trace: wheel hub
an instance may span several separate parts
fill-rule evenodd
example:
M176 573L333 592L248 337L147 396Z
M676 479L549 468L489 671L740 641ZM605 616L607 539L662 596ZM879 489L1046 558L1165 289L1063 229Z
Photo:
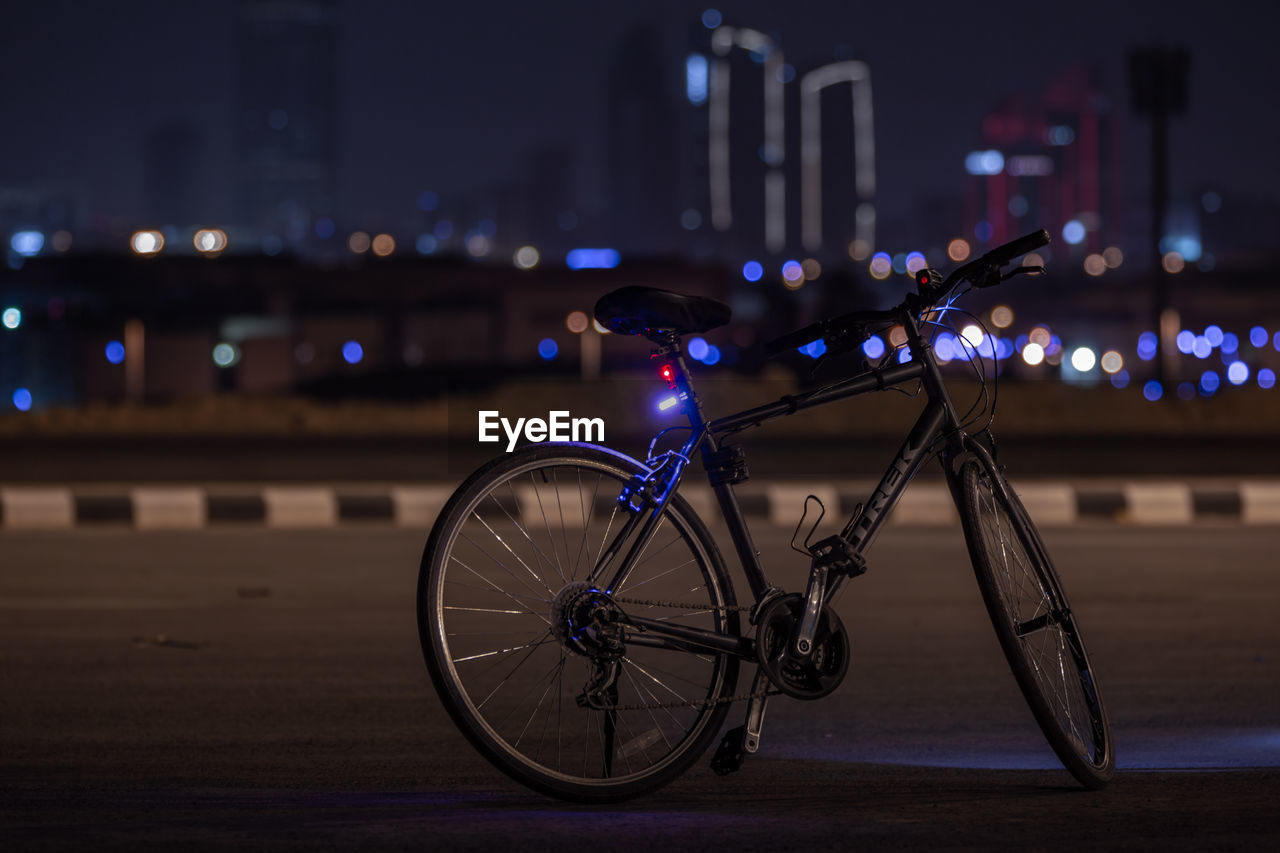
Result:
M563 587L552 602L551 627L556 638L573 652L593 658L618 659L624 652L622 640L622 611L607 594L584 581L570 583Z

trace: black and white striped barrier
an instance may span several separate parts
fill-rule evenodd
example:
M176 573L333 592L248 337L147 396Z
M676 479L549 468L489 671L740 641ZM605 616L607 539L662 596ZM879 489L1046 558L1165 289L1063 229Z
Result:
M238 524L262 525L271 528L321 528L371 522L390 523L400 527L428 529L452 491L451 484L412 485L268 486L0 486L0 529L27 530L113 525L145 530L192 529ZM1178 525L1201 521L1229 521L1254 525L1280 524L1280 481L1104 482L1100 483L1032 482L1017 484L1019 494L1033 517L1044 527L1066 526L1084 522L1113 522L1137 525ZM865 499L874 484L779 483L741 488L738 493L745 516L792 528L798 523L808 494L823 500L829 521L846 518L858 501ZM909 488L889 519L896 525L937 526L956 523L956 511L944 484L920 481ZM714 497L706 486L690 486L680 491L706 520L716 518ZM609 501L601 496L595 514L609 513ZM496 503L489 511L499 514L502 507Z

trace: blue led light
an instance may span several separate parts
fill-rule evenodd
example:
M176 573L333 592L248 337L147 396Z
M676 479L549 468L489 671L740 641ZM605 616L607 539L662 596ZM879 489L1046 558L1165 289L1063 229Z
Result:
M537 350L541 358L545 360L552 360L558 355L558 344L553 338L544 338L538 343Z
M618 251L610 248L578 248L570 251L566 257L566 266L571 270L592 269L607 269L616 268L620 263L620 255Z
M19 410L24 412L30 410L33 400L31 392L25 388L17 388L12 395L12 404Z
M996 355L997 359L1006 359L1010 357L1014 354L1014 343L1007 339L1001 338L996 340Z
M1266 329L1260 326L1256 326L1251 328L1249 335L1249 339L1252 346L1259 348L1263 347L1267 344L1268 336Z
M798 351L812 358L816 359L823 355L827 349L824 339L819 339L798 348Z
M709 366L717 364L721 359L721 352L717 346L709 345L706 354L702 360L703 363Z
M687 351L690 356L698 361L703 361L707 354L709 346L705 339L701 337L694 337L687 342Z
M1200 378L1199 385L1202 393L1207 396L1210 396L1217 391L1220 385L1220 378L1216 372L1210 370L1203 373Z
M1178 350L1184 354L1191 354L1197 336L1192 332L1188 330L1181 330L1176 337L1176 343Z
M351 340L343 344L342 351L343 359L349 364L357 364L363 359L363 347L357 341Z
M1192 348L1192 352L1197 358L1204 359L1208 358L1212 353L1213 348L1208 338L1204 336L1196 336L1193 341Z
M1241 361L1236 361L1227 367L1227 378L1230 383L1237 386L1242 384L1247 381L1250 373L1248 365Z
M803 277L803 271L800 263L794 260L788 260L782 266L781 271L784 278L788 281L796 281Z
M1270 389L1275 385L1276 377L1274 372L1269 368L1261 368L1256 375L1257 382L1260 387L1264 389Z
M107 343L105 350L105 356L109 363L114 364L119 364L123 362L126 353L125 348L120 341L113 340Z
M876 360L882 357L886 348L884 342L879 336L871 335L863 344L862 349L864 353L869 359Z
M679 402L677 395L669 395L657 401L657 409L661 412L666 412L678 406Z
M1155 380L1150 380L1143 386L1143 395L1149 401L1157 401L1163 396L1163 389L1160 383Z
M1237 352L1239 347L1239 338L1233 333L1225 333L1220 345L1221 351L1225 354L1232 354Z
M742 274L745 280L752 282L758 281L763 275L763 266L757 261L751 260L744 263L742 270Z
M1221 328L1216 325L1209 325L1204 332L1204 336L1208 341L1211 347L1218 347L1222 342L1224 336Z

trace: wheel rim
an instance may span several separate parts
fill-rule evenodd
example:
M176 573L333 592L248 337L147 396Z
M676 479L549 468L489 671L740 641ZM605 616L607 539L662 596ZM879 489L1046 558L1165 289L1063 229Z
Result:
M438 659L466 716L480 735L508 760L538 776L579 784L615 785L655 775L673 763L707 727L724 686L725 657L628 646L608 700L622 710L606 711L579 707L576 698L598 667L592 657L564 641L555 603L590 583L590 569L626 519L615 497L631 473L598 461L534 460L515 467L453 514L453 523L434 567L432 620ZM685 521L668 512L617 597L671 602L724 604L707 554ZM722 632L725 618L713 611L627 604L629 613Z
M1106 763L1106 746L1096 688L1064 596L1037 569L1007 511L986 476L978 476L976 489L980 532L1003 607L1010 622L1008 626L1048 711L1071 745L1074 753L1098 768Z

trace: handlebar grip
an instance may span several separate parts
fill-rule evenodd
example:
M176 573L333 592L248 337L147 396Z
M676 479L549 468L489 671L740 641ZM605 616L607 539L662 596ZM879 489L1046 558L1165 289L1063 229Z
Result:
M824 337L825 333L824 323L816 323L798 330L787 334L764 344L763 350L767 358L772 358L784 352L798 348Z
M997 268L1006 264L1018 257L1050 243L1051 238L1049 232L1043 228L994 249L985 256Z

